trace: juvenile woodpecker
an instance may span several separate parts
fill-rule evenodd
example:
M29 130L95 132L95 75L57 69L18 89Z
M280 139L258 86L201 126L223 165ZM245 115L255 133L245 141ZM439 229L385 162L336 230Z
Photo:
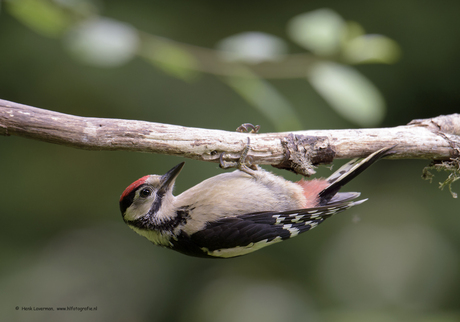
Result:
M357 192L338 193L339 189L388 152L392 148L383 148L362 159L354 159L343 166L326 179L301 180L297 182L292 182L256 166L255 171L247 168L217 175L204 181L175 197L172 192L176 178L184 166L184 162L177 165L163 175L148 175L139 179L127 187L120 197L120 207L123 219L129 227L155 244L192 256L216 258L227 258L245 255L261 248L296 236L315 227L334 214L362 203L368 199L353 201L361 194Z

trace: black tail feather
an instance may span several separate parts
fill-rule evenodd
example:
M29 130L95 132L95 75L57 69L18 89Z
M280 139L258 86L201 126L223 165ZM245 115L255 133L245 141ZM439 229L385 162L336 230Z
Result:
M330 185L319 193L320 200L318 205L325 205L329 203L342 187L353 179L361 173L371 165L379 159L388 154L388 150L389 151L396 146L392 146L378 150L371 154L367 157L362 159L357 158L352 160L344 165L335 172L327 179L330 183Z

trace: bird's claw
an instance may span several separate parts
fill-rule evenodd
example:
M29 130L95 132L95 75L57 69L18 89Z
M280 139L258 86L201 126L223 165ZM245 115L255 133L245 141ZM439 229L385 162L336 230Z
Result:
M238 132L256 133L258 133L260 126L258 125L254 125L250 123L245 123L241 125L235 130Z
M219 166L224 169L231 168L236 168L239 170L249 174L249 175L253 176L255 171L257 170L257 165L253 164L252 161L252 157L247 155L250 149L250 138L248 138L248 142L241 153L241 155L237 161L228 161L224 160L225 158L225 154L227 153L223 152L220 156L219 161Z

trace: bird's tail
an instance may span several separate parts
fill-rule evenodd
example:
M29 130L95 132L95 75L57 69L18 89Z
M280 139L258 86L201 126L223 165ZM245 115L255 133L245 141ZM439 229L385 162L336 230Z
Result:
M353 179L375 162L381 158L387 155L390 150L396 146L391 146L380 149L374 152L365 158L357 158L352 160L344 165L326 179L329 185L319 193L319 205L324 205L353 199L359 196L361 194L356 192L338 193L338 192L342 187Z

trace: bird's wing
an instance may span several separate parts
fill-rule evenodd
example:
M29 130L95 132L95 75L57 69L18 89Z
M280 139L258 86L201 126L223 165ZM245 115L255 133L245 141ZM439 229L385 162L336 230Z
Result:
M216 221L208 223L204 229L189 236L193 242L211 252L224 249L243 248L250 248L257 244L259 245L258 249L267 245L294 237L317 226L330 216L363 202L364 200L342 203L330 204L326 206L282 212L274 212L268 211L251 213L232 217L223 218Z

